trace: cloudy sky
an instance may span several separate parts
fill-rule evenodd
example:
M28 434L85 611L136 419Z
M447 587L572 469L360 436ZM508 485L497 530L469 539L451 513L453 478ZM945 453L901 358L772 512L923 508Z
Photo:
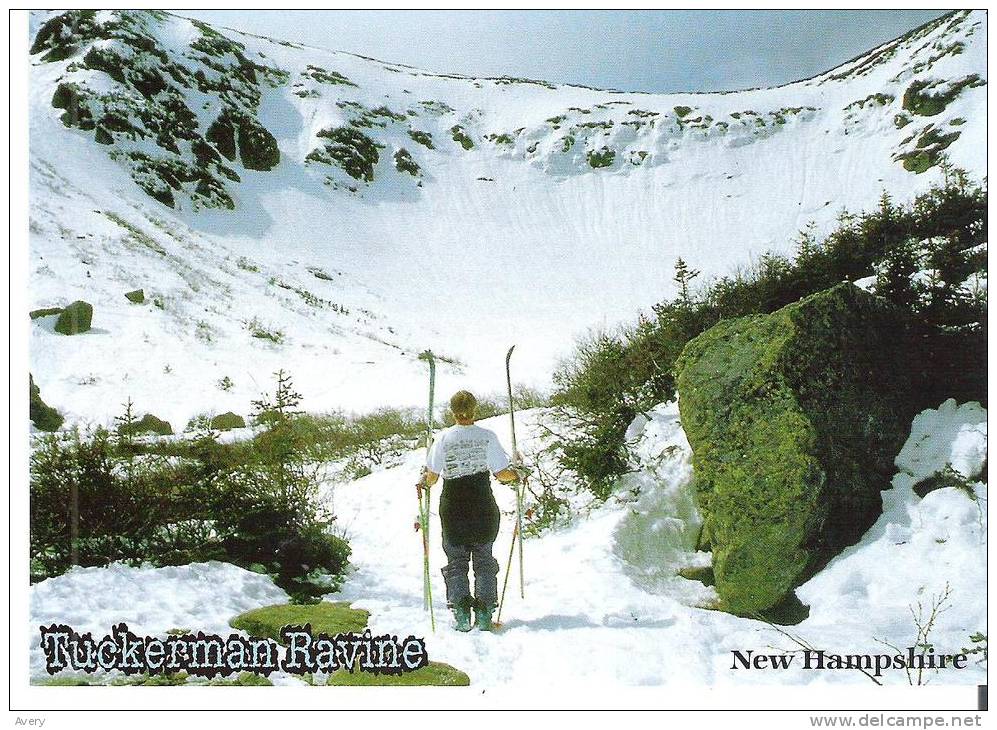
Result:
M480 76L512 75L607 88L642 91L725 90L785 83L822 72L943 13L939 10L737 11L387 11L207 11L181 10L176 13L245 31L412 65L429 70Z

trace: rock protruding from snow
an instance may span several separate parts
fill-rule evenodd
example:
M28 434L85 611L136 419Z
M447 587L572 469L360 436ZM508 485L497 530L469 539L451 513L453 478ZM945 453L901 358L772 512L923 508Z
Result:
M892 472L892 461L907 435L911 417L922 407L914 345L919 327L911 315L849 284L842 284L768 314L723 321L688 343L676 366L682 421L692 447L699 505L704 515L703 543L712 547L717 590L726 609L740 614L769 609L783 599L801 576L859 538L880 514L880 492Z
M54 325L55 331L65 335L81 334L90 330L91 326L93 311L92 305L84 301L80 300L74 302L63 309Z

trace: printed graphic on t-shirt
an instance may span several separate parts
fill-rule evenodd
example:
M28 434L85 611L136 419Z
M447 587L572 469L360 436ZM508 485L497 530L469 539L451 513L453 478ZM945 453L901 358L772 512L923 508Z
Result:
M477 426L453 426L440 434L432 447L427 465L433 472L452 479L483 472L496 473L509 466L509 458L494 432Z
M487 451L489 442L488 438L475 438L473 439L454 441L446 444L446 449L444 463L445 474L452 478L456 478L486 471L488 470Z

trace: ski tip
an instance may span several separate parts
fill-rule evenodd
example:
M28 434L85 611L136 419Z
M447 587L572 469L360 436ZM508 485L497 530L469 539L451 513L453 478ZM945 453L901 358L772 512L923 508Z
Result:
M509 349L506 356L506 360L508 361L511 357L512 353L516 346L514 343Z

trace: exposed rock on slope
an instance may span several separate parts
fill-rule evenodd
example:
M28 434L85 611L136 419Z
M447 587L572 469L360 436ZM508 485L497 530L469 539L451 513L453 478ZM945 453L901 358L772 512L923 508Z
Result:
M917 330L909 315L847 283L767 314L722 322L689 343L677 364L682 423L692 447L696 489L704 520L703 542L712 547L717 590L727 610L744 614L773 607L810 570L856 539L874 522L880 511L880 490L888 485L894 457L906 439L912 416L920 409L914 347Z

